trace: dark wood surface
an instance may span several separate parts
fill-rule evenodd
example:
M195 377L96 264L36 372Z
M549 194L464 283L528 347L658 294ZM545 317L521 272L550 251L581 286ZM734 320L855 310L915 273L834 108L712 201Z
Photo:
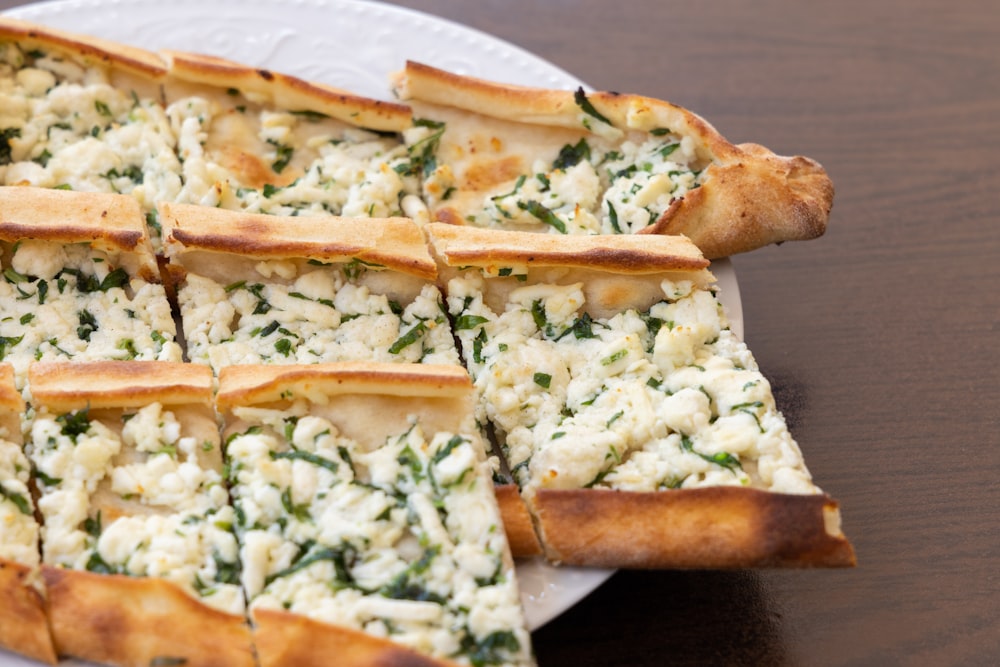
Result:
M398 3L478 28L530 50L596 87L664 98L699 112L733 142L759 142L780 153L808 155L824 164L838 189L829 229L823 239L769 248L734 258L744 307L746 339L770 381L817 482L841 503L845 531L858 550L855 570L619 572L584 601L533 634L540 665L1000 665L1000 267L1000 5L994 0L847 0L842 2L603 0L407 0ZM0 0L0 9L21 3Z

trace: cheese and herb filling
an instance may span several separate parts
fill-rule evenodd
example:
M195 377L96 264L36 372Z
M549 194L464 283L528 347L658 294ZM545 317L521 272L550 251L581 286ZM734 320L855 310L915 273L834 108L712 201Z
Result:
M331 421L312 413L301 400L282 410L253 407L233 408L245 428L228 436L226 445L241 544L242 578L251 609L283 609L329 623L365 631L427 654L465 664L531 664L530 639L524 627L518 592L481 444L464 435L447 432L426 432L416 418L405 431L386 438L385 443L372 448L344 435Z
M0 428L0 558L27 565L37 565L39 561L38 541L39 537L39 527L34 515L34 506L29 485L30 466L20 446L11 440L6 428Z
M528 499L539 489L602 488L645 491L724 485L736 485L787 493L818 493L772 396L768 382L759 371L747 347L728 329L724 312L714 293L687 280L661 280L659 300L647 310L624 309L607 317L590 317L582 283L534 282L501 267L500 278L487 278L478 270L468 270L447 283L448 303L479 398L479 418L496 426L512 473ZM490 308L483 299L487 279L510 282L502 308Z
M190 435L182 426L184 406L169 410L156 401L140 409L83 409L66 412L50 412L45 406L38 408L31 422L28 449L41 493L38 506L43 517L42 540L45 564L96 573L165 578L209 606L233 614L241 614L245 605L239 583L238 547L233 527L235 517L223 479L219 438L211 412L203 408L202 427Z
M499 129L495 135L473 136L467 143L461 140L468 124L445 111L435 115L435 120L423 120L404 135L413 154L419 158L425 177L422 190L431 209L454 204L461 220L449 220L482 227L567 234L633 234L655 222L673 203L701 184L707 161L698 155L694 138L664 127L647 132L625 132L613 127L578 93L575 99L580 107L580 132L555 131L552 137L562 136L567 141L557 148L543 145L553 139L546 137L537 148L530 130L493 122ZM519 152L538 156L524 166ZM449 125L456 125L457 138L448 138ZM505 144L525 146L519 150L509 149ZM465 195L469 192L481 193L481 199Z
M314 363L349 360L458 364L458 357L439 290L430 282L415 283L410 278L360 260L328 263L293 259L253 262L250 276L230 283L231 275L206 275L189 271L179 289L179 303L190 360L211 365L216 370L229 365L255 363Z
M85 243L68 243L27 239L11 244L3 244L0 290L0 359L13 364L19 381L23 381L28 365L36 361L65 360L148 360L179 361L183 352L175 340L175 324L163 286L134 274L127 255L99 250Z
M397 134L379 133L352 126L319 113L282 110L254 102L255 95L230 89L226 95L190 95L171 101L165 113L178 140L178 153L183 166L183 187L172 201L278 215L334 215L348 217L388 217L402 215L404 197L419 194L418 174L411 169L407 150Z
M129 194L136 198L148 214L157 200L174 200L181 192L181 164L177 156L175 136L168 118L156 94L157 88L147 86L153 94L146 94L141 87L129 88L112 79L111 72L92 63L76 61L64 54L24 49L11 42L0 44L0 184Z

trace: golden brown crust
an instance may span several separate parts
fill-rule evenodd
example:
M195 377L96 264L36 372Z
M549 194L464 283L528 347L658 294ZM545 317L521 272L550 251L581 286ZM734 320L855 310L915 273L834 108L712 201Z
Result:
M234 616L206 606L165 580L154 578L136 578L119 575L105 575L43 566L43 575L47 586L48 612L57 650L60 655L127 667L149 667L153 665L182 664L186 667L250 666L254 664L249 627L242 616Z
M250 405L304 397L328 396L346 394L379 394L392 396L429 397L458 397L468 395L472 390L471 379L461 366L425 364L404 364L369 362L336 362L310 365L241 365L225 367L220 372L216 404L221 412L236 406Z
M683 237L667 236L643 238L627 235L605 236L558 236L528 232L504 231L451 225L444 223L430 223L426 228L436 255L451 267L474 266L486 268L512 266L548 266L579 267L621 274L643 274L673 271L697 271L708 267L709 263L701 254L697 247Z
M749 251L766 245L792 240L808 240L821 236L832 208L834 190L832 182L818 163L806 157L780 157L760 146L742 145L748 159L738 158L709 167L710 176L700 188L687 193L684 198L678 200L653 224L643 230L642 234L682 234L688 236L708 257L713 258Z
M0 557L0 648L11 650L38 661L55 665L57 658L50 634L42 596L31 581L37 576L36 569Z
M586 93L586 101L616 129L626 133L651 131L662 127L692 138L698 159L708 165L702 187L690 192L644 232L687 235L710 260L784 241L812 239L824 234L833 201L833 184L820 164L805 157L782 157L757 144L733 145L703 118L669 102L640 96L605 92ZM481 115L479 130L504 135L504 123L549 127L557 131L576 130L584 134L583 123L585 116L571 91L539 89L498 83L455 74L410 61L396 79L397 94L406 101L449 107ZM460 209L463 197L460 191L435 213L440 220L454 224L464 224ZM500 160L489 165L490 178L485 182L488 187L506 182ZM480 195L488 191L481 180L462 175L460 186ZM488 129L492 119L497 122L494 130ZM433 118L433 110L419 112Z
M329 262L341 262L356 259L431 280L436 277L436 264L430 255L419 227L409 218L366 219L360 224L358 220L331 216L303 216L283 217L164 202L159 205L160 220L162 225L164 253L169 257L176 257L188 251L201 250L234 254L261 259L300 258Z
M141 258L145 269L155 274L156 266L145 223L145 218L136 200L127 195L59 190L20 186L2 186L0 190L0 240L11 241L27 238L65 243L88 243L100 250L135 253Z
M309 111L323 114L352 125L382 131L402 131L412 124L411 108L403 105L362 97L348 91L260 68L253 68L243 64L212 56L167 50L160 53L168 65L170 76L184 81L209 85L224 90L233 88L263 96L277 107L291 111Z
M6 411L16 413L23 412L25 408L25 403L20 393L16 390L13 365L8 364L0 364L0 416Z
M16 41L26 48L38 48L57 51L80 59L89 64L98 65L129 71L150 79L162 79L166 74L165 62L156 54L139 48L94 37L77 34L8 17L0 17L0 40L9 40Z
M360 631L328 624L280 610L258 609L253 612L255 644L261 667L324 667L334 663L340 667L452 667L455 663L429 657L385 639L372 636Z
M736 487L708 487L704 488L645 493L591 489L571 490L540 490L533 502L548 559L570 565L628 568L720 568L825 566L830 568L855 565L854 549L840 531L838 504L826 495L789 495Z
M34 404L57 412L85 408L122 408L141 407L157 401L165 405L198 404L210 404L212 393L212 374L209 368L201 365L175 362L147 361L96 361L83 363L63 362L38 362L29 367L28 382Z
M520 495L516 484L494 485L495 495L499 506L503 524L512 555L516 557L529 557L541 555L542 549L535 531L531 517L526 504Z

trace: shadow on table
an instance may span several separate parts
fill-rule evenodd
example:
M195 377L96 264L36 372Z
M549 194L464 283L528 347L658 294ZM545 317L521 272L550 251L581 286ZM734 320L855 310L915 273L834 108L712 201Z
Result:
M759 574L752 571L637 572L621 570L581 603L534 633L537 657L540 665L607 665L606 655L621 656L614 664L629 665L780 665L789 662L782 636L781 616Z

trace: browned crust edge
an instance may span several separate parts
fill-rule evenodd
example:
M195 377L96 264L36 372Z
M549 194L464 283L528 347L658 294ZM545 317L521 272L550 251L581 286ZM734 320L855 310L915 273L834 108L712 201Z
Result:
M709 487L694 489L646 493L590 489L572 490L539 490L533 503L547 556L552 561L569 565L621 568L700 568L713 569L760 567L848 567L856 564L853 548L841 531L838 504L827 495L790 495L736 487Z
M697 271L709 267L709 261L702 256L698 248L685 238L678 236L641 237L636 235L558 236L528 232L508 231L460 226L437 222L428 224L426 228L431 243L438 257L449 266L503 267L512 265L577 267L621 274L643 274L670 271Z
M170 76L183 81L206 84L222 89L234 88L268 96L275 105L293 111L310 111L323 114L352 125L375 130L400 132L412 125L412 111L406 105L364 97L342 89L261 68L255 68L216 56L169 50L159 52L167 64Z
M206 606L185 593L172 583L156 578L134 578L121 575L105 575L43 566L42 573L47 586L47 609L57 650L60 656L72 656L90 661L129 667L146 667L177 658L169 664L183 664L187 667L218 666L250 667L254 665L250 630L244 617L231 615Z
M0 411L5 410L18 413L23 412L26 406L23 398L16 388L15 382L14 369L12 365L8 363L0 364Z
M35 660L49 664L56 664L57 657L50 633L42 595L30 582L35 576L36 569L0 557L0 647L16 652Z
M373 666L412 667L452 667L456 663L429 657L385 639L376 637L357 630L332 625L281 610L257 609L252 612L255 645L261 667L324 667L334 663L340 667L369 667Z
M221 368L216 404L220 412L236 407L300 398L321 398L325 396L354 393L420 397L454 397L466 395L472 390L471 380L464 368L454 365L381 363L377 362L334 362L308 365L238 365Z
M516 558L538 556L542 554L542 548L535 531L531 516L526 504L520 494L516 484L494 485L494 490L506 535L512 555Z
M328 216L306 216L280 217L189 205L162 202L158 205L163 233L164 252L169 257L178 257L187 251L202 250L259 258L285 258L294 257L327 261L349 261L353 258L430 280L437 277L437 265L432 258L419 226L409 218L371 218L359 223L357 219Z
M673 103L646 97L608 92L586 93L586 100L617 129L647 132L664 126L693 137L700 158L710 162L704 184L690 193L643 232L654 234L682 234L690 238L710 260L785 241L814 239L824 234L833 205L834 185L821 164L809 158L780 156L758 144L732 144L703 118ZM455 74L416 62L407 62L405 70L395 76L397 89L402 98L459 108L486 116L521 122L582 130L581 111L571 91L541 89L499 83Z
M168 405L189 404L211 405L213 382L211 370L206 366L191 363L156 361L95 361L91 362L38 362L28 368L28 383L34 405L58 411L87 408L120 408L140 407L156 401Z
M132 196L106 193L69 191L25 186L0 186L0 240L11 241L27 238L68 243L87 242L99 247L142 254L145 262L155 264L144 217L137 201Z
M16 41L26 45L42 47L81 58L90 63L96 63L137 73L152 80L160 79L166 75L166 66L162 59L154 53L138 48L94 37L69 32L8 17L0 17L0 40L6 39Z

